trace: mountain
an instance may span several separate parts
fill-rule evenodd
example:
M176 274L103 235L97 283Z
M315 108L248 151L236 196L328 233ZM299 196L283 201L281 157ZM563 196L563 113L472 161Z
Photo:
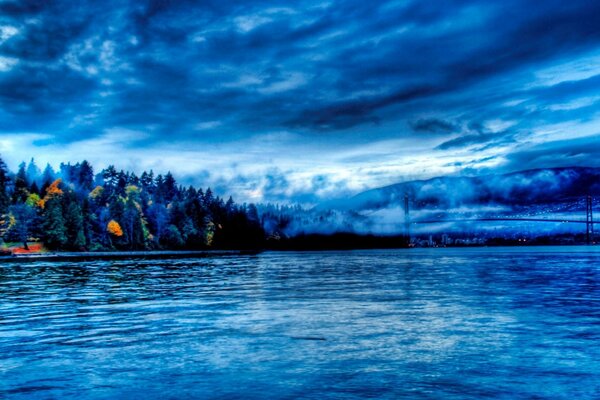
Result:
M263 224L269 234L291 237L304 234L317 234L328 235L341 232L365 235L398 235L406 232L406 222L411 222L411 231L416 234L428 234L432 232L471 232L487 230L494 235L513 232L543 234L573 232L580 233L586 226L578 223L561 223L567 220L586 222L586 196L593 196L594 209L600 205L600 168L576 167L527 170L504 174L493 174L477 176L441 177L425 180L409 181L366 191L349 198L324 202L312 209L301 209L281 208L262 211ZM408 196L410 215L407 221L405 214L405 200ZM526 224L527 219L546 219L548 222Z
M547 205L582 199L587 195L600 196L600 168L574 167L526 170L519 172L468 177L438 177L426 180L409 181L366 191L347 199L331 201L321 204L318 208L345 211L356 211L375 210L396 207L403 207L405 196L408 195L412 208L435 208L439 210L470 206L497 205L511 207L523 207L539 205Z

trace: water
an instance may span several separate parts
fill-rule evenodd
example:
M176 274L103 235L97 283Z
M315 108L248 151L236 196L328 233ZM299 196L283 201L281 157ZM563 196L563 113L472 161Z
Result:
M273 253L192 260L127 261L74 263L0 264L0 399L92 399L261 398L361 399L365 398L410 399L600 399L600 250L583 248L568 248L392 250L312 253Z

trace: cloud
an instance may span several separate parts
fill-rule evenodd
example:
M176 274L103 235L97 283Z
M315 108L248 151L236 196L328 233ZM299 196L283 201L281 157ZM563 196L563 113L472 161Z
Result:
M8 25L6 26L0 26L0 44L6 41L17 34L18 34L19 31L16 27Z
M581 166L596 167L600 167L600 131L598 134L582 137L575 139L551 141L522 148L507 156L507 163L503 166L505 170L517 170L539 168Z
M6 72L10 70L18 63L18 59L14 58L0 56L0 72Z
M459 128L455 124L448 121L436 118L424 118L409 122L410 126L415 132L434 133L451 133L457 131Z
M0 1L0 137L34 133L47 138L28 145L27 152L42 158L53 145L66 160L80 158L85 145L97 145L103 152L98 162L126 165L165 166L184 176L213 168L211 179L236 186L235 176L257 179L249 192L281 199L288 196L321 198L404 179L443 173L458 173L466 168L489 168L524 148L562 139L598 118L597 101L600 79L597 63L600 52L600 3L585 0L532 2L513 0L497 4L481 0L453 0L443 3L384 0L375 4L356 0L316 3L307 0L280 7L263 0L215 2L139 0L132 2L90 0L83 5L68 2ZM144 137L123 142L109 136L113 132L138 132ZM292 175L285 190L277 174L266 178L272 166ZM297 184L296 180L310 182L325 177L321 185ZM177 153L185 162L176 163ZM160 158L167 147L168 158Z

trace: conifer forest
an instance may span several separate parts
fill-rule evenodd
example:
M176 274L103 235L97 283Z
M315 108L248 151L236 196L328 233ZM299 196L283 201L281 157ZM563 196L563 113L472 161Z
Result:
M155 175L153 171L144 172L139 176L131 172L119 171L112 165L96 173L88 161L63 164L56 171L48 164L42 172L33 159L28 163L21 163L16 173L9 171L4 161L0 160L0 197L1 233L4 243L17 243L27 249L33 243L41 243L47 250L62 251L155 250L238 249L260 247L265 237L255 204L236 204L230 196L227 200L213 194L212 190L179 185L171 173Z

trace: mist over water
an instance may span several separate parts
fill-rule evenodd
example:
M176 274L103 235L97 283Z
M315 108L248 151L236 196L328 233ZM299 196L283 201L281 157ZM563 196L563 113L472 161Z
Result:
M265 229L270 233L279 230L287 236L294 236L299 234L349 232L360 234L389 235L400 235L406 233L406 222L412 223L410 232L417 235L442 234L475 234L502 237L518 234L532 237L562 234L575 235L585 233L586 207L586 197L591 196L593 210L597 210L600 204L600 168L570 167L566 168L537 169L504 174L496 174L473 176L447 176L424 180L409 181L362 192L353 197L323 202L315 207L304 209L297 207L278 209L263 207L263 214L267 214ZM483 219L507 219L532 218L560 221L528 223L524 221L479 221ZM290 221L282 226L277 224L282 218Z
M309 253L277 253L193 260L129 261L70 263L4 264L0 266L0 397L11 399L84 398L99 399L132 398L160 399L193 398L364 398L457 399L482 398L597 399L600 395L600 297L600 251L596 247L574 248L430 249Z

